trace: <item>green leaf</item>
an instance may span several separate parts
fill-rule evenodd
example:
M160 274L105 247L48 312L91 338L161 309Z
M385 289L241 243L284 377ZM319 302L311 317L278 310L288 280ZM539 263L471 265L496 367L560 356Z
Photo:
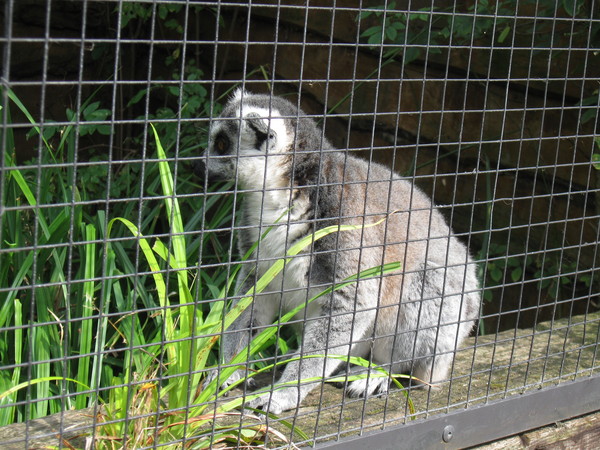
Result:
M587 123L587 122L595 117L597 113L597 109L595 108L589 108L582 114L580 122L583 124Z
M592 165L596 170L600 170L600 153L596 153L592 154ZM595 138L596 145L600 148L600 138Z
M397 30L393 27L389 26L390 27L386 27L385 34L386 32L386 38L391 41L395 41L398 34Z
M109 125L98 125L96 129L97 132L102 135L107 136L111 135L111 126Z
M357 22L360 18L361 20L367 18L373 14L373 11L363 11L357 16L356 20Z
M368 43L371 45L376 46L381 44L382 42L382 34L380 31L380 33L372 35L368 40Z
M52 151L52 148L44 136L40 129L36 124L36 122L25 106L11 89L6 89L7 95L15 104L27 118L29 122L33 125L33 129L40 134L45 145L48 150ZM69 110L71 110L67 109L67 114Z
M493 299L493 295L491 290L487 289L483 292L484 301L490 301Z
M178 21L178 20L174 18L166 21L165 22L165 26L170 29L174 30L181 34L182 32L183 34L183 29L181 25Z
M400 31L406 29L406 26L404 22L399 20L391 23L391 26L397 30Z
M133 105L137 103L148 94L148 89L142 89L136 93L129 101L126 106L126 108L128 108Z
M50 376L48 377L40 378L29 381L24 382L12 387L4 392L0 394L0 400L24 388L40 383L44 383L50 381L58 380L65 381L69 381L81 385L81 383L74 379L56 376ZM83 383L82 387L89 391L90 387L84 384Z
M416 47L407 47L404 53L403 64L408 64L414 61L420 57L421 55L421 49Z
M523 271L522 267L517 267L511 271L511 278L513 282L516 282L520 280L522 275Z
M167 88L167 90L171 96L179 97L180 93L180 91L179 86L172 85Z
M584 3L584 0L563 0L562 4L564 9L571 17L575 17L580 11Z
M97 110L101 102L97 101L91 103L84 108L82 114L84 118L87 118Z
M431 15L427 14L411 13L413 14L409 14L409 21L412 20L418 20L426 22L428 22ZM428 8L422 8L421 11L430 11L430 9Z
M501 281L502 277L503 277L503 273L494 263L488 265L488 269L490 273L490 275L493 281L497 282Z
M503 43L510 32L511 31L511 27L507 25L502 31L498 37L498 41L499 43Z
M127 227L134 237L138 238L138 244L146 259L154 279L160 305L164 312L166 321L165 340L174 340L174 328L173 321L171 317L172 312L169 306L166 291L166 286L162 271L146 238L141 234L136 226L130 221L124 218L116 217L111 220L108 224L106 234L108 239L110 236L112 228L115 222L119 221ZM175 355L171 354L172 359L175 359Z
M95 273L96 260L95 255L95 245L93 242L96 238L96 229L91 223L83 226L86 243L85 248L84 283L82 305L82 315L79 327L79 350L83 355L87 355L91 352L94 320L94 296L95 284L93 280ZM77 361L77 381L78 379L77 391L90 390L83 383L89 379L90 361L90 356L82 356ZM89 395L80 395L76 397L76 408L81 409L87 406Z
M376 34L380 36L381 36L381 34L382 26L378 25L380 26L374 26L369 28L360 34L364 38L372 36Z

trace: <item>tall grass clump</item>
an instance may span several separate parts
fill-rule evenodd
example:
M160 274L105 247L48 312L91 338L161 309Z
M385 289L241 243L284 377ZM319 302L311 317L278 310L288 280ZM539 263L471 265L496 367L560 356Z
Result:
M101 367L101 355L93 352L98 330L93 324L96 313L94 300L101 291L107 294L106 280L95 281L102 258L102 247L98 240L103 233L103 215L88 216L80 203L81 193L76 184L76 165L61 166L60 162L74 159L75 125L71 124L62 128L56 145L50 145L48 129L44 132L35 124L33 129L42 144L42 156L38 166L17 166L13 133L9 126L3 130L3 173L0 257L0 353L0 405L12 405L0 409L0 425L31 419L73 408L83 408L95 400L99 380L90 376L92 366ZM9 90L7 96L32 124L37 123L14 93ZM10 122L10 109L3 112Z
M5 90L8 106L2 113L8 126L2 129L3 161L0 227L0 426L37 418L69 409L88 407L103 400L104 390L128 372L130 362L123 358L123 348L134 345L143 346L162 341L163 316L155 314L163 297L154 295L152 277L136 266L137 242L126 227L114 227L108 215L129 218L150 236L163 232L171 215L162 213L166 205L158 198L163 184L158 164L145 163L145 177L141 177L141 161L113 165L107 156L81 157L80 136L100 136L110 132L103 123L111 113L91 97L81 105L79 115L67 109L68 124L59 126L49 122L41 127L13 91ZM205 207L214 211L204 224L207 229L224 228L231 220L231 198L213 196L205 198L197 195L188 201L185 218L179 217L179 224L185 222L184 233L174 237L171 251L178 257L169 261L176 269L181 262L181 240L186 239L185 247L197 262L199 249L204 247L207 261L212 261L211 252L222 251L218 240L208 241L210 233L189 235L190 230L199 229ZM32 125L29 139L37 139L40 145L39 155L34 161L18 162L11 122L11 109L19 110ZM201 189L192 179L191 171L180 170L179 192L190 194ZM107 252L105 241L108 232L114 241ZM182 155L197 149L185 148Z

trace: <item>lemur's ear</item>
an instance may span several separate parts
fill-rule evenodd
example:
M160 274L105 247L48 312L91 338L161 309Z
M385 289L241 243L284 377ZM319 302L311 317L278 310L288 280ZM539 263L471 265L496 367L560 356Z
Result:
M256 132L261 134L270 139L276 137L276 133L273 129L269 127L269 121L258 114L259 113L251 112L246 115L245 119L247 120L250 127Z
M244 98L250 96L251 94L247 91L244 89L240 87L241 88L237 88L233 93L233 95L232 99L239 102L240 101Z

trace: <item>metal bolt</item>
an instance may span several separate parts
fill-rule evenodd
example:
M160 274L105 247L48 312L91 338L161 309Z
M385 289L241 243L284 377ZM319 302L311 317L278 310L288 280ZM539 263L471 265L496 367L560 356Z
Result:
M442 436L443 441L447 443L450 442L453 436L454 432L454 428L452 425L448 425L444 428Z

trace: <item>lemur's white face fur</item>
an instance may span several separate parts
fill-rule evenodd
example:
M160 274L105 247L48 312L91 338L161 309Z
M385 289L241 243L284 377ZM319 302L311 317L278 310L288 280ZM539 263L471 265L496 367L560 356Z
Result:
M243 189L260 189L274 187L280 187L281 181L285 179L286 165L290 158L288 153L292 150L294 142L293 116L298 113L290 110L282 111L277 98L250 94L238 88L218 119L214 121L210 131L206 165L207 173L211 178L223 180L237 179Z

